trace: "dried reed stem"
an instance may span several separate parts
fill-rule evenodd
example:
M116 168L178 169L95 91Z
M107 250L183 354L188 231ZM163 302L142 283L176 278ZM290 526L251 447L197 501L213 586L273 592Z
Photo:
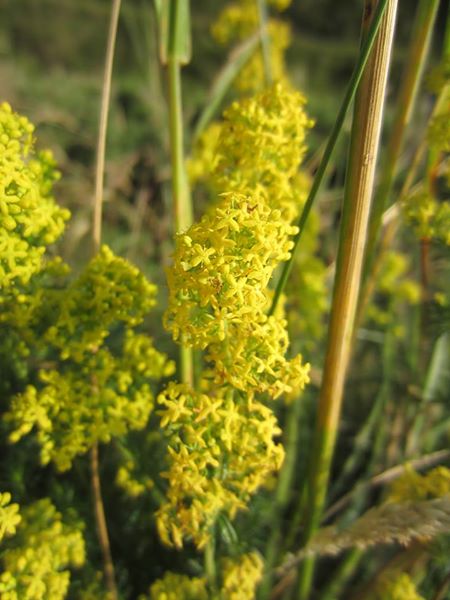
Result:
M118 594L115 579L114 567L111 554L110 545L105 515L101 492L101 487L99 473L98 444L95 444L90 451L91 477L91 482L94 499L94 507L97 533L102 553L105 582L112 600L118 600Z
M344 207L337 262L337 267L322 386L319 399L318 415L313 448L306 514L304 542L307 543L318 527L325 502L331 464L339 423L345 379L350 355L353 326L360 286L364 249L366 243L370 208L382 121L384 99L397 9L397 0L389 0L386 11L356 97L344 201ZM314 563L312 559L306 559L300 571L299 588L299 600L305 600L310 597ZM373 0L366 0L362 32L367 33L377 2Z
M93 255L99 251L101 242L104 174L106 142L108 119L111 91L111 83L115 45L121 4L121 0L113 0L110 18L102 90L102 96L100 113L96 163L93 227ZM102 497L99 470L98 445L94 444L90 452L91 484L94 500L94 511L98 538L103 560L105 581L112 600L116 600L118 596L114 571Z
M99 250L101 241L102 215L104 176L106 141L109 107L110 103L113 62L119 15L121 4L121 0L113 0L108 36L102 90L102 96L100 114L99 131L97 147L95 182L94 214L93 229L93 236L94 254Z

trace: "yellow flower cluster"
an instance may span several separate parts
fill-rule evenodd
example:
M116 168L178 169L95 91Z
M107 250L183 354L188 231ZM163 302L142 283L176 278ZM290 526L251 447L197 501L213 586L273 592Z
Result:
M129 262L117 256L106 246L90 261L82 273L71 282L67 281L68 267L59 258L45 263L41 260L46 245L53 242L63 229L69 213L58 208L51 197L52 184L56 177L52 156L45 152L32 159L32 125L24 118L14 114L7 104L0 107L0 172L1 200L0 247L5 236L17 236L25 251L21 256L28 269L22 273L20 264L2 254L0 266L0 323L7 330L0 349L2 355L14 346L14 356L8 358L8 363L22 362L26 373L25 358L30 354L38 357L47 366L38 369L38 382L14 397L4 418L11 426L10 441L15 443L35 428L41 448L41 460L44 465L52 460L60 471L70 468L74 457L85 452L94 444L145 426L154 402L150 381L174 373L174 364L154 349L152 338L133 331L155 303L156 288ZM8 265L8 274L2 267Z
M128 261L117 256L106 246L102 246L101 250L88 264L83 273L68 286L57 308L58 314L53 325L46 331L45 338L47 342L60 349L62 359L72 358L77 361L82 361L86 353L95 352L108 335L111 327L121 322L132 327L142 322L144 316L155 304L156 286L148 282L142 273Z
M11 494L7 492L0 493L0 543L5 536L15 535L16 527L21 522L21 516L19 513L19 505L15 503L11 504Z
M303 364L300 354L290 360L286 360L285 356L289 343L288 334L286 329L287 321L277 315L267 317L262 314L258 321L243 321L241 325L230 325L226 344L213 344L209 347L208 358L214 362L215 366L216 383L220 384L226 382L235 388L250 393L266 393L274 400L284 393L289 395L300 392L309 381L308 372L308 367Z
M376 284L376 289L378 297L383 301L380 304L372 303L368 306L367 313L368 317L380 326L395 326L394 331L398 335L403 335L402 327L395 323L398 319L394 310L394 305L405 302L409 304L417 304L420 300L420 286L412 279L407 276L409 265L408 259L405 255L395 251L390 251L384 257Z
M85 560L85 550L83 537L78 528L62 523L62 517L48 499L43 499L22 510L22 521L16 535L7 549L2 552L3 571L0 577L0 597L4 600L62 600L66 597L70 582L70 573L67 567L81 567Z
M139 480L135 477L133 472L135 471L136 467L135 461L131 458L126 461L127 462L118 468L115 480L116 485L124 491L126 495L132 498L136 498L142 495L148 490L152 489L154 485L153 481L148 477L146 477L142 480Z
M221 560L221 582L220 589L213 594L209 593L206 578L193 577L167 572L162 579L156 581L150 588L150 600L209 600L213 598L220 600L254 600L256 588L262 577L263 562L257 553L249 553L233 559L225 558ZM139 600L146 600L145 595Z
M306 152L305 137L307 131L313 124L304 111L305 99L302 94L277 83L266 90L248 99L233 103L224 113L224 119L218 144L219 160L213 176L218 190L235 190L240 192L251 193L263 190L270 206L282 210L282 217L290 223L297 215L304 197L305 189L305 179L298 176L298 170Z
M169 306L166 315L166 325L177 340L182 331L187 343L195 347L205 348L208 344L223 340L228 336L227 329L230 324L251 320L256 312L261 313L267 306L266 289L274 269L279 262L288 258L292 243L288 238L298 230L282 221L279 210L272 210L262 195L247 196L233 192L224 194L216 206L185 233L177 236L173 266L168 272L168 281L170 293Z
M10 286L0 294L0 324L8 327L12 330L19 332L23 340L28 344L43 342L42 336L44 327L43 322L48 322L50 315L54 315L61 297L66 275L70 272L70 268L58 257L43 262L40 271L34 275L26 284Z
M46 464L52 460L60 471L69 469L75 456L86 452L95 442L108 442L112 437L124 435L129 429L142 429L146 424L154 402L148 379L157 379L174 372L174 364L155 350L149 337L127 331L121 356L115 357L106 347L86 355L82 363L68 361L62 365L60 370L41 370L39 374L43 387L39 388L29 385L23 393L14 397L4 419L14 428L10 435L10 441L15 443L35 428L41 449L41 463Z
M370 596L370 600L425 600L424 597L419 594L413 581L407 573L403 573L393 572L382 577L377 581L374 592Z
M305 152L305 132L312 124L304 112L304 97L299 93L287 90L281 85L277 85L253 98L234 104L224 113L224 122L213 123L198 139L192 156L188 162L188 172L193 183L202 181L215 193L225 190L245 191L250 197L261 192L271 208L281 210L283 220L289 224L298 216L304 204L310 183L308 178L298 170ZM322 317L327 308L326 267L321 259L315 256L319 228L318 217L313 213L309 219L296 255L288 289L290 299L288 316L290 328L298 339L320 340L323 332ZM300 349L307 348L301 342Z
M2 103L0 108L0 289L4 289L17 282L27 282L41 267L43 255L47 246L55 241L64 230L64 223L69 217L69 211L57 207L52 196L52 184L58 177L52 155L48 151L35 154L32 139L33 126L26 118L14 113L8 104Z
M272 397L303 387L307 379L307 367L303 366L300 357L288 362L284 357L288 344L284 319L276 317L267 319L267 286L278 263L289 258L292 245L290 238L298 229L290 224L297 214L304 198L304 178L299 178L297 172L305 151L305 131L310 123L303 110L304 99L299 93L285 89L280 83L250 99L234 103L225 113L217 146L218 158L215 170L211 177L216 190L226 190L217 204L197 223L177 237L173 267L168 272L169 304L164 323L177 340L182 332L186 343L195 347L210 347L209 356L215 364L219 382L227 381L242 391L268 392Z
M450 150L450 84L447 76L445 87L442 91L442 105L429 124L427 135L429 150L429 159L425 178L402 203L403 212L406 220L412 227L418 237L423 240L437 239L450 246L450 202L448 198L448 187L450 183L450 160L441 160L442 155L446 156ZM446 199L439 197L436 182L439 171L446 176L447 190ZM443 168L439 167L441 162Z
M296 342L295 351L306 352L313 354L318 345L323 338L325 329L325 321L324 316L328 308L329 296L327 285L327 267L322 258L317 255L319 243L319 218L318 213L311 211L303 232L301 241L294 256L293 265L286 288L287 303L286 310L290 337Z
M219 44L224 45L245 40L258 31L259 27L259 18L257 0L240 0L225 7L212 27L212 35ZM268 18L267 33L270 51L270 66L271 74L274 80L287 83L288 79L285 66L285 52L291 42L291 32L288 24L278 19ZM258 49L244 66L235 81L235 87L242 92L253 92L262 89L265 83L265 69L261 49ZM267 3L276 10L282 12L290 4L290 0L275 0Z
M222 129L222 123L215 121L209 125L195 141L193 147L192 154L186 161L186 169L190 183L193 185L199 182L204 182L208 187L212 186L211 176L216 170L218 161L220 157L218 144Z
M450 494L450 469L443 467L436 467L424 475L419 474L410 467L408 467L403 475L396 480L391 484L387 500L388 502L399 503L404 503L443 497Z
M282 209L283 217L289 223L297 217L306 197L309 180L298 171L306 150L305 139L307 129L313 124L304 111L305 99L303 95L278 83L253 97L232 104L224 113L222 122L211 124L196 142L192 158L188 162L188 171L193 182L203 181L216 193L234 191L250 195L264 193L271 208Z
M440 201L434 197L427 189L427 185L423 184L416 189L403 203L403 213L407 222L412 226L416 234L419 238L424 240L437 239L443 241L445 244L450 245L450 201Z
M307 382L309 365L302 364L301 356L286 359L289 342L282 310L268 318L267 313L270 302L269 282L278 263L289 259L293 236L298 229L290 224L304 201L304 179L297 175L304 152L305 130L310 124L303 110L304 98L278 83L253 98L235 103L226 111L217 136L217 160L213 158L212 143L206 161L215 166L209 179L219 198L202 219L177 236L173 265L168 271L169 301L164 323L174 337L193 347L207 349L206 358L212 362L211 384L200 394L184 386L171 384L158 400L167 408L161 412L161 425L169 435L169 458L167 503L159 510L157 519L160 536L165 543L181 547L184 538L191 538L200 549L207 542L212 524L222 511L233 518L260 486L266 485L283 461L283 449L272 440L280 432L272 411L255 399L256 392L276 399L282 394L297 394ZM201 170L198 163L196 167L198 177Z
M156 581L150 588L150 600L209 600L210 597L207 590L206 578L193 578L183 575L167 572L162 579ZM145 600L145 595L141 600Z
M222 560L222 587L221 591L223 600L253 600L255 597L256 587L262 578L263 562L260 556L254 552L240 556L236 559L226 558Z
M211 526L221 511L233 518L237 510L244 508L251 495L281 467L284 455L282 446L274 442L273 438L281 433L271 409L254 400L236 397L232 390L217 390L209 395L192 391L187 385L171 383L157 399L163 408L159 413L169 441L169 470L162 475L169 480L167 502L157 512L157 524L161 539L168 545L182 546L184 537L191 538L201 549L209 539Z

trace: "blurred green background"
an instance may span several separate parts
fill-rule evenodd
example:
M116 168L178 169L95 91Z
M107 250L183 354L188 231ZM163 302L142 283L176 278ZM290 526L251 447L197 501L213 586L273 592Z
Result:
M51 147L64 174L57 188L57 200L72 209L73 217L64 239L62 253L70 263L84 262L88 251L84 241L89 234L97 128L103 66L110 7L110 0L3 0L0 4L0 97L35 123L40 147ZM171 227L165 73L159 66L157 51L157 33L152 0L123 0L115 61L107 152L104 239L118 252L129 257L152 275L152 265L167 261L169 231ZM309 112L317 122L309 141L312 154L329 132L357 53L363 0L296 0L283 16L293 27L293 43L288 52L288 66L292 79L308 98ZM227 51L217 46L209 34L210 25L224 5L225 1L192 0L193 61L183 72L185 116L188 148L189 133L207 98L207 92L215 75L226 59ZM401 0L400 5L395 56L389 94L394 94L414 12L415 0ZM445 16L445 1L438 19L438 32L433 41L433 53L439 55ZM345 153L336 152L340 157L335 167L335 183L338 189L342 183Z

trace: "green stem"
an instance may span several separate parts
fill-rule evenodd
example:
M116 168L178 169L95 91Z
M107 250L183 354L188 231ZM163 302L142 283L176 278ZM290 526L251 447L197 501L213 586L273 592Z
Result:
M99 470L98 446L96 442L90 452L91 482L94 504L94 511L98 538L102 554L103 562L103 569L106 586L112 600L118 600L118 593L115 578L114 566L112 558L109 538L104 508L102 497Z
M274 574L273 569L280 555L279 551L280 543L282 539L282 519L283 513L289 501L291 493L291 486L295 470L297 449L299 436L299 422L303 403L300 399L296 399L293 403L288 413L286 437L287 437L286 451L286 455L282 470L279 477L273 506L268 519L271 526L271 530L264 554L265 560L265 572L264 577L259 589L259 596L260 600L264 600L268 598L272 587Z
M383 347L383 367L382 382L374 402L367 418L357 435L355 441L354 448L348 459L345 463L341 475L332 491L334 498L346 484L349 478L359 466L366 451L370 446L372 435L378 423L379 425L378 431L383 426L380 422L380 418L386 405L389 394L395 362L395 351L394 336L391 330L388 330L385 335Z
M204 556L205 571L211 590L215 593L217 586L217 577L215 561L215 546L214 535L212 531L211 537L205 547Z
M182 25L179 21L182 15L179 0L170 0L168 48L167 58L169 99L169 120L172 178L172 189L175 218L175 227L177 232L184 231L193 223L192 208L185 169L183 139L182 91L181 86L181 62L178 54L179 38L182 34ZM185 343L181 337L180 358L181 380L193 387L193 351Z
M293 246L290 259L285 263L275 290L273 301L269 311L269 315L274 314L279 300L286 284L293 265L293 258L303 233L305 225L314 202L323 180L348 110L354 98L371 51L389 0L380 0L374 14L370 29L364 42L360 53L358 62L352 75L335 123L332 130L306 202L298 222L298 232L293 240Z
M215 79L208 94L204 107L195 127L192 137L194 144L205 130L215 116L218 112L223 100L237 76L253 54L257 48L259 42L259 38L258 34L254 34L236 47L230 54L228 60Z
M448 598L448 594L450 587L450 572L449 572L439 586L439 587L436 592L432 599L433 600L445 600L445 598Z
M339 597L341 597L341 591L355 571L364 555L364 551L360 549L351 549L340 563L336 571L333 575L332 580L326 585L321 595L321 600L334 600Z
M305 524L304 543L308 542L318 528L326 496L332 459L339 423L344 384L351 350L352 333L360 284L363 251L366 240L371 200L381 129L384 98L396 16L397 0L389 0L382 21L377 38L356 98L344 199L344 208L340 236L335 283L322 386L319 397L318 416L313 446ZM310 597L315 560L308 558L301 566L299 580L299 600L305 600ZM366 0L365 19L363 25L363 32L368 31L374 6L372 0Z

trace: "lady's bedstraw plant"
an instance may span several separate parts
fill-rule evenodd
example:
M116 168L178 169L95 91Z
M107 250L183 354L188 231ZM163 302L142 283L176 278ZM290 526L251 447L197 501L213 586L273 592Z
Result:
M69 469L76 456L85 453L97 442L106 442L115 436L123 436L129 429L143 429L153 407L151 382L174 372L174 364L154 349L152 338L135 330L155 301L156 287L148 282L136 268L104 246L76 279L68 280L69 269L60 259L46 260L45 250L63 231L69 212L56 206L52 196L52 183L58 178L50 152L35 153L32 137L33 127L25 118L13 113L9 105L3 104L0 109L0 137L3 152L0 157L0 179L2 220L0 226L2 249L0 290L3 367L15 374L18 387L25 381L36 380L11 399L4 421L10 430L9 438L14 444L31 431L36 431L42 464L53 462L60 471ZM84 543L78 530L64 529L59 516L48 499L23 509L18 533L2 556L5 571L0 580L1 597L5 600L65 598L69 583L69 571L61 570L70 564L78 567L84 560ZM13 533L19 520L16 504L8 505L9 494L2 494L1 528L3 533ZM110 343L112 331L121 341ZM12 346L15 353L7 353ZM42 522L42 530L35 527Z
M61 516L48 498L36 502L21 511L21 520L16 534L1 555L4 568L0 578L0 597L4 600L62 600L67 596L70 582L70 568L79 568L85 563L85 545L79 525L63 523Z
M98 476L97 444L117 441L103 468L121 454L115 482L126 494L131 508L126 527L134 527L142 512L150 536L151 511L157 528L152 545L150 587L138 600L251 600L288 591L293 570L300 562L299 598L310 597L314 556L381 543L415 540L418 545L448 526L449 469L438 468L423 476L410 469L392 485L383 503L342 528L340 523L319 529L341 400L331 397L341 388L350 350L351 322L344 337L339 326L355 308L360 265L352 265L351 308L346 307L348 292L334 305L335 346L348 339L341 360L329 360L309 481L305 483L299 521L303 520L303 547L296 553L294 538L282 544L283 521L294 495L290 493L296 454L298 403L285 411L289 428L286 478L284 470L270 510L261 509L256 540L239 539L230 521L245 511L260 488L272 488L286 456L273 402L281 398L296 402L309 380L309 367L298 352L311 349L322 334L322 316L327 307L324 262L315 256L320 228L316 215L305 222L387 5L392 25L395 1L366 2L366 17L376 5L372 27L348 90L307 202L308 177L300 170L306 150L305 139L312 122L304 112L305 98L290 85L283 58L291 38L288 23L267 16L268 10L284 12L291 0L241 0L224 7L211 31L219 45L242 44L261 38L233 83L236 91L253 95L233 102L207 130L199 126L187 168L192 183L202 183L210 201L204 215L193 224L183 164L184 157L180 65L188 59L189 30L178 27L190 9L182 0L158 2L168 67L171 144L176 233L171 266L167 269L168 299L163 325L182 348L180 381L170 380L154 400L155 388L161 379L173 375L176 366L140 328L156 302L157 289L137 268L100 243L103 157L98 162L95 255L76 276L62 260L46 251L62 234L70 214L55 203L52 189L59 176L50 152L35 152L32 125L5 104L0 106L0 337L2 424L14 452L32 442L38 447L40 463L57 471L83 474L84 457L89 450ZM124 565L117 561L117 582L106 594L94 575L89 581L89 532L73 512L58 512L67 492L51 479L57 507L46 497L27 503L13 484L0 493L0 600L61 600L68 595L72 570L88 564L69 597L102 600L131 592ZM403 200L403 211L422 239L437 238L447 241L448 204L441 201L437 180L448 174L444 155L448 150L448 98L428 126L429 155L426 178ZM398 300L418 301L418 287L406 278L411 268L402 254L392 252L378 273L378 298L391 309ZM402 566L384 570L374 581L368 598L421 600L412 571ZM354 131L354 150L364 138L377 147L376 133L360 134L381 121L381 93L371 94L366 80L367 101L359 99ZM184 575L166 571L156 560L159 542L173 550L188 546L206 553L204 573L196 555L189 560ZM151 416L160 429L146 433L145 442L157 467L150 470L145 450L131 451L135 438L127 433L145 429ZM347 220L337 280L359 252L353 252L354 231ZM353 183L360 185L374 149L355 152ZM398 332L390 311L370 307L371 322ZM392 29L382 29L385 42L376 51L384 81ZM289 283L281 275L274 299L273 283L284 264L295 265ZM370 184L355 195L367 208ZM302 223L302 244L294 258L291 254L300 234L296 221ZM364 114L373 99L377 100L376 119ZM106 141L107 110L103 110L101 145ZM110 571L117 551L113 535L112 552L107 548ZM287 295L287 310L278 300L282 289ZM109 44L109 75L112 70L113 44ZM147 562L148 545L137 548ZM110 101L105 91L103 109ZM266 546L264 559L257 551Z
M219 597L228 600L249 600L255 597L256 588L261 578L263 564L261 559L255 552L239 556L235 559L225 558L221 560L221 570L222 574ZM211 596L208 590L208 585L206 577L189 577L168 572L163 578L152 585L150 591L150 600L204 600L209 600Z
M280 311L268 318L270 295L267 288L275 267L290 256L291 238L297 231L290 223L298 211L297 172L305 150L304 137L310 122L303 111L304 98L280 84L276 85L250 99L234 103L225 113L218 138L216 165L211 182L214 189L221 192L218 200L199 222L177 236L173 264L168 273L170 297L165 323L176 339L182 334L186 342L205 351L211 366L210 377L203 379L201 392L172 383L160 397L162 424L169 436L168 502L159 510L158 519L160 534L166 542L181 546L185 537L192 538L200 548L208 541L214 521L222 511L233 517L238 509L244 508L251 495L280 468L283 458L283 448L272 439L281 432L271 410L256 398L257 393L273 399L300 391L308 381L308 365L303 364L300 355L288 360L285 355L289 344L284 317Z
M54 263L43 263L45 247L63 232L63 220L68 218L67 212L57 208L51 196L51 183L55 178L50 157L46 154L34 158L30 126L26 120L13 114L8 106L3 106L3 137L10 154L4 184L6 205L11 207L4 237L11 237L11 247L23 247L24 251L8 261L9 272L5 277L8 286L2 296L3 311L0 321L22 336L28 351L45 352L51 361L57 361L58 368L39 368L36 385L28 385L24 392L14 397L4 418L11 428L10 441L15 443L35 428L41 449L41 460L43 464L53 461L60 471L68 469L76 455L83 454L98 441L105 442L132 429L142 429L147 421L154 402L149 382L173 372L173 364L155 350L151 339L135 330L155 302L156 287L148 282L136 268L104 246L77 278L70 282L60 277L47 284L41 280L48 269L55 270ZM122 326L122 340L118 350L112 350L107 344L110 331ZM24 273L21 266L27 251L31 256L29 271ZM58 274L66 275L68 269L57 262ZM38 278L40 289L37 295L33 274Z

